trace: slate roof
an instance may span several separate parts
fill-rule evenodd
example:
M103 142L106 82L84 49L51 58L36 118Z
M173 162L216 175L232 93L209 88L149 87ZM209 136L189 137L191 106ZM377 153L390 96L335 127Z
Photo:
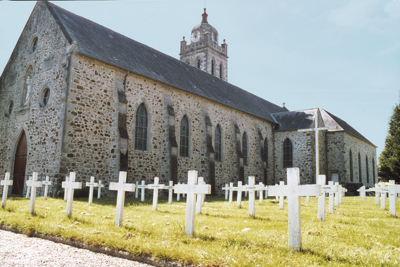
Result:
M328 130L331 131L344 131L376 147L376 146L346 122L332 114L325 110L321 110L321 115L323 119L326 126L327 127L339 127L339 129L337 130Z
M289 131L293 130L306 129L314 127L314 120L319 109L310 109L306 110L292 111L282 112L271 114L277 123L275 126L274 131Z
M77 53L81 54L105 63L154 80L191 93L222 104L266 120L274 123L271 113L287 111L287 109L274 104L220 79L145 45L131 39L96 23L74 14L51 3L45 2L64 34L70 43L74 41L78 42Z

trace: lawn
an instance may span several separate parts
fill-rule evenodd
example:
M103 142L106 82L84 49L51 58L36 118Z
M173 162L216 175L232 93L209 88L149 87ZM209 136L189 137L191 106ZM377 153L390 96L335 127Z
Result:
M153 211L150 197L143 203L134 198L126 198L123 223L122 227L114 227L116 198L95 199L93 205L89 206L86 199L74 199L72 217L68 218L65 213L66 202L61 199L51 199L36 198L35 215L29 215L29 199L12 197L7 200L7 205L5 209L0 208L0 224L13 227L28 233L33 231L86 243L97 246L126 251L137 256L147 256L162 260L204 266L318 266L322 265L339 266L400 266L400 219L389 215L389 210L382 210L375 203L375 197L367 197L366 203L359 197L345 197L342 204L336 208L334 214L327 213L326 222L317 221L317 199L312 197L308 203L304 197L301 202L302 220L302 251L289 251L288 244L287 202L284 210L280 210L276 198L270 198L262 203L256 202L256 218L248 217L248 202L245 198L240 209L236 207L236 202L230 204L221 197L207 197L201 215L196 216L195 236L191 238L185 235L185 198L168 205L167 198L160 198L157 212ZM400 214L400 203L397 203L397 213Z

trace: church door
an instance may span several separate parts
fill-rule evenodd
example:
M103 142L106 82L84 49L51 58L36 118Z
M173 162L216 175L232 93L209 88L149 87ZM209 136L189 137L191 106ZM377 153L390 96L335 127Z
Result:
M19 140L17 147L15 156L14 169L14 174L12 190L12 194L21 195L22 195L24 186L27 157L27 141L26 137L25 132L23 132Z

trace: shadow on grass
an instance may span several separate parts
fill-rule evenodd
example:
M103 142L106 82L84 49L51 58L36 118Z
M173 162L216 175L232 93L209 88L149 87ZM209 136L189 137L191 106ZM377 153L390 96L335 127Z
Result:
M342 258L338 256L334 258L328 255L309 249L304 249L301 251L296 251L293 253L298 253L306 255L312 255L317 256L323 259L328 262L339 262L350 266L351 265L355 263L345 258Z

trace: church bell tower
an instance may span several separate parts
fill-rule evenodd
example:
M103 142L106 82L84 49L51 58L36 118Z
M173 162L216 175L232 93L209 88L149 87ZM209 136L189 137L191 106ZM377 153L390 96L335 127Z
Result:
M206 9L204 9L204 13L202 15L202 23L192 28L190 44L188 46L184 36L181 42L180 53L180 60L190 65L198 68L208 73L225 81L227 81L227 45L224 39L222 44L219 47L218 40L218 31L208 23Z

